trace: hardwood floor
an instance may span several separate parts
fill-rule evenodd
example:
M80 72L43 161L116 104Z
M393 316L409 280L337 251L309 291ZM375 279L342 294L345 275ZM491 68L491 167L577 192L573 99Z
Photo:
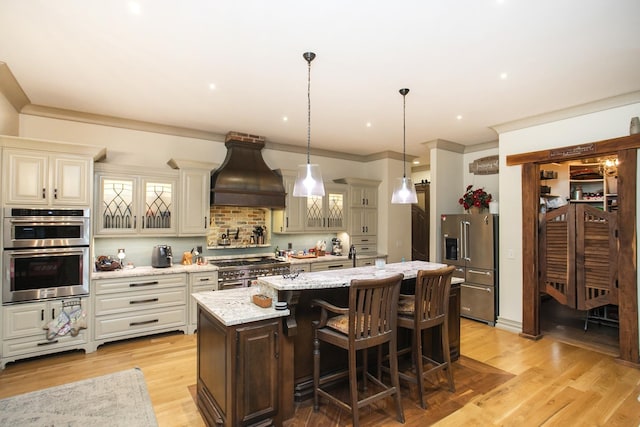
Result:
M424 412L405 404L406 426L431 425L432 414L455 400L462 407L434 424L440 426L640 426L640 370L617 362L609 355L563 343L549 336L535 342L478 322L462 319L461 351L464 356L455 368L460 375L473 365L472 359L511 374L494 387L480 386L475 379L468 380L471 391L464 391L464 379L460 378L458 394L465 397L464 403L457 399L440 400ZM96 353L73 352L8 364L0 374L0 394L1 398L134 367L142 368L160 426L204 426L189 389L196 381L196 335L169 334L159 336L103 345ZM337 421L317 419L310 425L311 411L308 404L299 405L295 418L286 423L286 427L320 425L350 425L350 417L343 413ZM364 412L360 421L366 426L401 425L392 417L368 417Z

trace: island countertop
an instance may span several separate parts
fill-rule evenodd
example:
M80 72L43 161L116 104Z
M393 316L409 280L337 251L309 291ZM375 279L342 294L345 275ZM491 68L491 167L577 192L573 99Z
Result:
M252 296L260 292L257 287L245 287L243 288L237 288L220 291L210 291L194 293L192 296L197 302L200 307L208 312L225 326L231 326L263 320L279 317L284 317L290 314L290 310L275 310L273 306L265 308L260 307L252 302Z
M444 264L421 261L412 261L408 262L385 264L384 268L380 269L374 266L367 266L344 269L313 272L303 272L292 278L287 278L281 275L277 276L258 277L258 284L262 289L271 288L277 291L307 290L348 287L352 279L362 279L381 278L388 277L395 274L402 273L405 279L411 279L416 277L418 270L433 270L447 266ZM463 280L455 277L451 282L456 283L462 282Z

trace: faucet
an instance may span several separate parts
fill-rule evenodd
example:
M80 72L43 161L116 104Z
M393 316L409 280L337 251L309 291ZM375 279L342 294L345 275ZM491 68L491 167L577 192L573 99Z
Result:
M356 267L356 249L354 245L352 244L350 247L348 255L348 259L352 259L353 261L353 267Z

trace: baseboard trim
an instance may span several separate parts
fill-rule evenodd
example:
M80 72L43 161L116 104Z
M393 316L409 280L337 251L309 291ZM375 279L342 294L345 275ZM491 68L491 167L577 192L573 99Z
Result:
M496 322L495 327L500 329L519 334L522 332L522 322L512 320L504 318L499 316Z

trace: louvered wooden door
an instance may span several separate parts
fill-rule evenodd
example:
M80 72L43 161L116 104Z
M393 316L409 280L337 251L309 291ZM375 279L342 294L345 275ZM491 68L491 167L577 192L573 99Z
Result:
M574 309L585 310L605 305L618 303L617 258L618 249L617 234L617 217L615 212L605 212L585 204L569 204L545 214L541 219L539 234L539 258L540 288L560 303Z
M617 212L606 212L585 204L578 204L576 208L576 258L576 271L577 309L586 310L610 304L618 304L618 285L617 262L618 247L617 234Z

